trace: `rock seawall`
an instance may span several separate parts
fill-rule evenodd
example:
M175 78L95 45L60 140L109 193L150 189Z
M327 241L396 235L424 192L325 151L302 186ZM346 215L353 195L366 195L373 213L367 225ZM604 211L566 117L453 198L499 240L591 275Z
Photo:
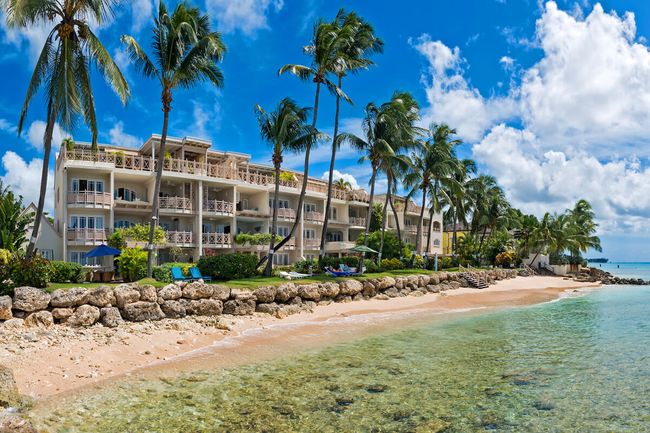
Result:
M103 286L91 289L79 288L57 290L50 294L32 287L17 287L13 297L6 296L0 297L0 323L7 328L24 326L48 328L56 324L64 324L74 327L86 327L98 324L109 327L116 327L124 321L141 322L189 316L250 315L256 312L269 314L281 318L304 311L310 311L318 305L367 299L385 300L405 296L421 296L427 293L437 293L470 286L461 273L441 272L433 274L359 279L346 279L318 282L288 282L275 286L265 286L252 291L236 290L224 285L207 284L202 281L173 283L157 289L152 285L122 284L115 287ZM493 270L473 272L474 276L479 276L490 284L498 280L513 278L519 274L517 270Z

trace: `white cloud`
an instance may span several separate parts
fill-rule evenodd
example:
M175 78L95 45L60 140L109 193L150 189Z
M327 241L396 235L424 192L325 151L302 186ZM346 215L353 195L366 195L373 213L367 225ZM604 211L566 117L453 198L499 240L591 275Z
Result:
M110 143L118 146L133 147L135 148L140 146L142 142L139 138L133 135L128 134L124 132L124 124L122 121L118 121L109 131Z
M35 148L41 151L43 150L43 141L47 123L41 120L32 122L28 130L27 137L28 142ZM70 137L70 135L61 128L57 122L54 126L52 136L52 149L57 150L65 138Z
M7 151L2 158L2 164L5 174L1 178L4 185L9 187L16 194L23 196L25 204L32 202L38 204L42 166L42 160L38 159L32 159L29 163L22 159L19 155L12 151ZM51 214L53 209L53 173L50 169L48 179L48 185L46 199L44 209Z
M139 33L145 25L151 21L153 16L153 5L151 0L132 0L131 4L132 20L132 25L131 29L133 33Z
M17 48L21 48L25 42L28 46L28 55L31 66L35 65L38 58L44 45L45 41L51 30L51 26L49 26L45 23L41 22L22 28L7 28L5 12L0 12L0 28L3 34L2 41L6 44L14 45Z
M218 26L218 30L225 33L232 33L238 30L248 36L254 36L257 31L269 28L267 16L271 9L277 12L283 8L284 4L284 0L206 0L206 6L210 15L216 18Z
M499 63L501 63L505 69L511 69L514 64L514 59L508 56L502 56L499 61Z
M339 170L333 170L333 180L335 181L339 179L343 179L349 182L353 189L359 189L359 185L356 179L352 174L340 172ZM320 179L329 180L329 171L325 171Z
M14 124L7 120L3 118L0 118L0 131L6 132L9 133L16 133L17 129L17 128Z

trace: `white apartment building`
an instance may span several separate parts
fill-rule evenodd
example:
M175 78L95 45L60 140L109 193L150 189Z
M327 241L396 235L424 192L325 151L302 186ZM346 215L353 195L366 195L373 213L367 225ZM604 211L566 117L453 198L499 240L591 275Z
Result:
M273 167L251 163L250 155L213 149L210 141L190 137L180 138L169 137L167 142L160 196L160 224L166 231L167 243L159 248L158 262L170 261L169 248L178 246L195 261L201 256L237 251L263 255L269 245L236 244L235 238L238 233L269 233L271 220L274 185ZM62 149L57 156L55 175L55 229L62 239L60 255L68 261L86 264L83 254L106 240L113 229L150 222L155 178L155 169L160 136L154 134L138 149L100 144L98 152L91 152L89 144L78 144L72 149ZM346 255L364 231L368 212L368 194L362 190L354 191L335 189L325 247L327 255ZM302 258L317 258L320 242L328 184L323 180L310 178L299 228L294 238L275 255L276 264L290 264ZM280 187L278 229L280 235L287 234L295 220L302 179L302 173L294 173L295 180L283 181ZM436 214L431 252L441 253L441 216ZM417 221L420 209L410 202L406 221ZM429 218L427 214L424 229L425 241ZM414 239L415 233L407 232Z

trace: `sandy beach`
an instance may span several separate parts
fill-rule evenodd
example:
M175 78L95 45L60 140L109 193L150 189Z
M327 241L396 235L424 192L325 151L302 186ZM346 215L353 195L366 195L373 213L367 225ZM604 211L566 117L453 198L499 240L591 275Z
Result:
M285 354L289 351L317 347L389 328L394 329L406 315L430 319L434 315L444 317L448 314L502 307L534 304L556 299L565 291L598 285L577 282L556 277L518 277L514 279L500 281L488 288L481 290L464 288L439 294L333 304L316 308L313 313L301 313L281 320L263 313L250 317L190 318L149 323L127 324L115 329L100 327L79 330L61 326L46 329L0 330L0 363L12 369L20 392L36 399L51 397L121 376L152 371L174 371L203 363L226 366Z

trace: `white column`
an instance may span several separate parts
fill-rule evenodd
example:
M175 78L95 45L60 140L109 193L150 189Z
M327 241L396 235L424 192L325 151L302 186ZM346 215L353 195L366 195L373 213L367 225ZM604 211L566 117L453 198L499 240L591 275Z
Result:
M197 246L198 244L198 255L199 257L203 255L202 231L203 193L203 185L201 180L199 180L197 189L198 193L197 204L197 227L194 231L196 237L196 233L198 233Z
M67 252L67 236L68 206L67 202L68 182L67 169L63 169L63 185L62 187L64 192L62 200L63 211L62 226L62 261L68 261Z
M111 170L110 175L109 185L110 203L108 229L112 231L114 227L114 172L112 171Z

